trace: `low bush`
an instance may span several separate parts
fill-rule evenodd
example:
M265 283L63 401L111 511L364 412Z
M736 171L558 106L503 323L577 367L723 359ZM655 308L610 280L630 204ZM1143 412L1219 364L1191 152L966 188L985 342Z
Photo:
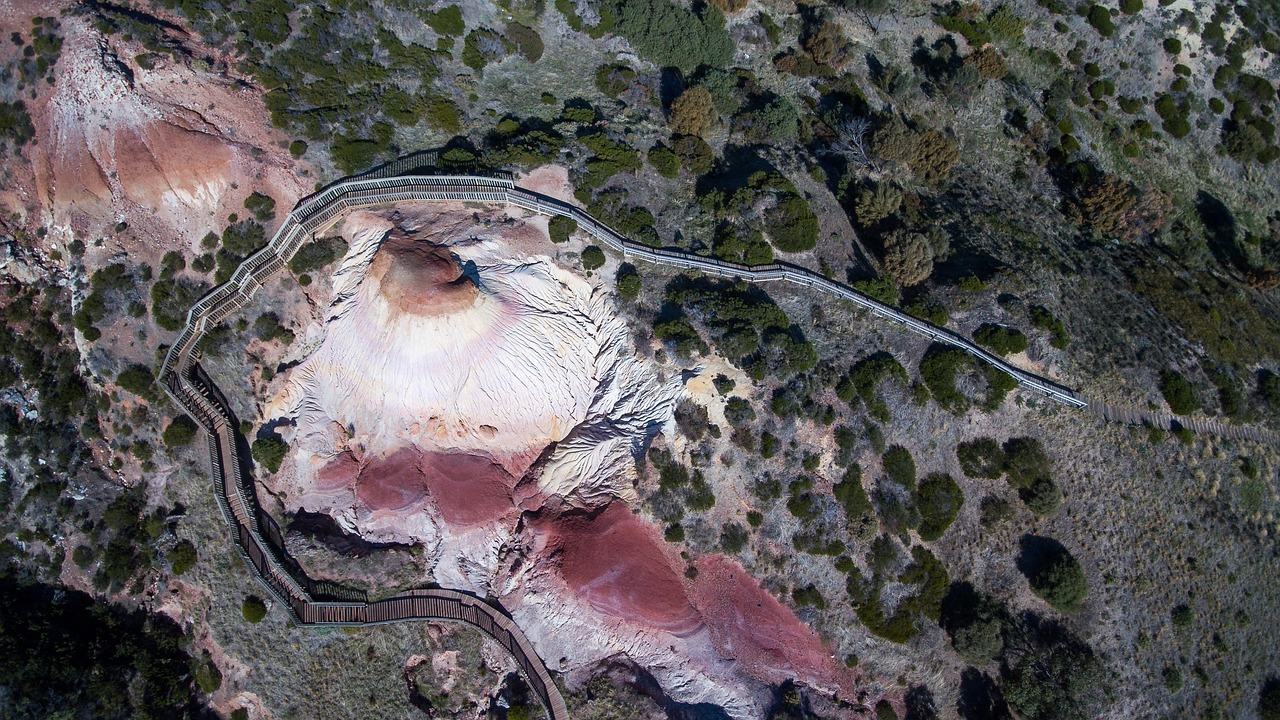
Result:
M316 272L326 267L345 255L348 250L348 244L342 237L334 236L319 239L302 245L289 262L289 269L297 275Z
M1115 26L1112 20L1110 12L1106 7L1098 4L1094 4L1088 8L1086 16L1089 23L1102 37L1107 38L1115 34Z
M164 428L162 439L167 448L174 449L190 444L197 434L198 427L194 421L186 415L178 415Z
M589 271L597 269L604 265L606 259L603 251L600 247L594 246L589 246L582 251L581 260L584 269Z
M1040 478L1051 477L1052 469L1051 462L1041 442L1035 438L1025 437L1016 437L1006 441L1003 446L1005 465L1009 484L1016 489L1030 488Z
M272 474L277 473L289 448L288 444L278 435L271 434L256 439L251 446L251 453L254 461L263 466Z
M1166 370L1161 372L1159 380L1159 388L1171 411L1178 415L1185 415L1195 411L1200 408L1194 389L1188 380L1181 373L1171 370Z
M975 341L1002 356L1024 352L1028 347L1028 340L1025 335L1016 329L994 324L986 324L979 328L974 334Z
M889 446L882 457L883 468L887 477L896 483L909 490L914 490L916 483L916 466L910 451L899 445Z
M915 503L921 517L918 532L921 539L927 541L938 540L955 519L964 502L964 496L959 486L951 476L941 473L927 475L920 483L915 494Z
M194 566L198 558L197 549L191 541L185 539L178 542L168 553L167 557L170 563L173 575L181 575Z
M548 225L548 229L550 240L555 243L562 243L567 241L570 237L578 228L578 224L574 218L556 215L550 220Z
M619 296L628 299L635 299L640 293L642 286L642 280L635 267L629 264L625 264L620 267L616 276L616 285Z
M992 479L999 478L1005 471L1006 460L1004 452L1000 445L996 440L989 438L979 438L969 441L962 442L956 446L956 455L962 470L966 476L973 478Z
M1040 597L1060 612L1071 613L1079 611L1088 592L1088 584L1083 568L1070 552L1064 549L1058 549L1038 567L1034 569L1029 579L1032 590Z
M242 603L242 615L245 620L251 623L259 623L265 618L268 611L264 601L260 598L255 596L246 596Z
M720 545L724 552L731 555L741 552L746 545L749 538L749 534L746 528L737 523L729 523L722 527L720 538Z
M647 155L648 162L661 176L671 179L677 178L680 172L681 163L679 156L672 150L664 145L659 144L650 149Z

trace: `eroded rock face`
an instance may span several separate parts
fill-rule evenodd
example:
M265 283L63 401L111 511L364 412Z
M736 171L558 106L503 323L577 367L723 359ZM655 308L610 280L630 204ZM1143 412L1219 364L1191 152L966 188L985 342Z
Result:
M323 336L290 375L265 415L283 420L293 450L276 482L290 509L328 513L349 531L372 541L422 544L433 565L431 580L501 598L549 666L583 681L610 659L624 655L648 671L677 702L716 704L736 718L761 717L771 700L770 686L793 678L832 691L851 689L851 677L838 671L819 639L731 560L704 557L693 580L657 527L633 513L635 455L660 428L673 432L672 411L683 389L633 354L629 333L602 291L549 261L541 231L496 210L483 215L438 204L351 215L344 228L351 249L333 278L334 300L327 310Z
M154 69L133 68L117 54L117 49L82 17L66 16L63 21L64 44L52 95L34 106L40 141L32 150L36 197L52 222L98 229L94 224L128 219L131 226L158 223L193 240L217 226L221 217L237 208L252 187L271 194L286 208L303 192L303 187L274 138L258 121L262 110L256 93L225 78L166 61ZM132 50L127 44L119 52Z
M352 250L334 277L335 294L320 346L296 368L267 414L292 418L296 425L294 475L289 494L300 508L334 514L347 528L377 541L433 542L438 533L420 521L425 515L461 529L499 520L533 498L557 496L579 506L593 505L592 497L632 497L632 448L669 420L679 386L663 382L631 355L629 334L601 292L542 257L516 256L498 232L482 232L468 213L444 214L427 209L427 214L397 221L369 214L355 214L346 222ZM542 457L537 474L528 470Z

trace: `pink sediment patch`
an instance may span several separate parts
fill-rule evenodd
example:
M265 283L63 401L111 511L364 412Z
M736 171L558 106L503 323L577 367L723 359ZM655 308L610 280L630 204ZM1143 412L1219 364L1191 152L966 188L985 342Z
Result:
M511 490L517 480L502 467L489 457L457 453L433 453L422 455L421 467L425 475L427 486L443 519L452 525L469 527L493 521L515 510Z
M423 503L427 495L426 478L420 466L422 454L417 448L407 447L398 450L388 456L371 460L360 471L356 481L356 495L370 510L396 512L408 510Z
M334 492L351 486L360 473L360 466L359 462L350 451L344 451L336 456L319 469L316 475L315 484L316 490L322 492Z
M688 599L679 573L663 550L655 529L632 514L624 502L614 502L603 512L593 518L577 516L552 520L548 529L553 536L551 545L562 551L560 571L569 587L596 610L605 615L680 635L692 632L700 626L700 619Z
M710 629L714 646L723 656L737 659L755 677L774 683L793 678L821 685L833 683L845 685L852 679L836 668L830 652L818 637L785 606L766 591L735 561L718 555L704 557L697 562L698 574L694 584L694 602Z

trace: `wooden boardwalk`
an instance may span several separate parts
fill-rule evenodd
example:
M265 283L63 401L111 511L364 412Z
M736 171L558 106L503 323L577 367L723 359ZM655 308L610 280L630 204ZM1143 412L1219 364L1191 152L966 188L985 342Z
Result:
M198 343L205 333L247 304L268 279L283 269L300 247L353 210L415 201L461 201L508 204L541 214L573 218L583 231L629 258L749 282L787 281L842 299L936 342L959 348L1011 375L1022 388L1110 421L1218 435L1233 439L1280 445L1280 438L1268 431L1091 402L1070 389L1007 362L954 331L926 322L815 272L789 263L749 266L633 242L573 205L517 187L511 179L468 175L397 175L422 165L421 158L410 157L360 177L340 181L297 203L268 244L243 262L227 282L212 290L188 311L186 325L168 351L157 377L166 390L207 432L215 494L239 551L259 582L300 625L367 625L410 620L442 620L466 623L482 630L510 651L552 720L569 718L562 695L526 637L500 608L466 593L445 589L416 590L388 599L369 603L363 591L308 577L284 549L283 534L273 518L258 505L251 467L243 456L245 445L224 397L199 366Z

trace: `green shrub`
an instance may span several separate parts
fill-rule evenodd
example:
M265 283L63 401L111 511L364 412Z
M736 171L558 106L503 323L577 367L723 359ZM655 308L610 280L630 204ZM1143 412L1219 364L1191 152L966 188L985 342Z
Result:
M616 99L632 85L636 78L636 71L629 66L616 64L601 65L597 70L595 78L596 87L604 94L612 99Z
M315 240L302 245L289 262L289 269L297 275L317 272L344 256L348 250L348 243L341 237L335 236Z
M1001 526L1013 519L1015 512L1013 504L995 495L986 495L980 503L980 523L984 528L993 529Z
M1030 485L1018 491L1020 498L1032 512L1041 517L1047 517L1053 514L1061 504L1062 497L1060 489L1055 481L1047 475L1043 475L1034 479Z
M1016 437L1006 441L1003 446L1005 465L1009 484L1016 489L1030 488L1039 478L1051 477L1052 469L1051 462L1041 442L1035 438L1025 437Z
M1194 616L1189 606L1185 604L1179 604L1172 609L1171 618L1176 628L1185 629L1192 625L1194 621Z
M986 324L979 328L974 334L975 341L1002 356L1024 352L1028 347L1028 340L1025 335L1016 329L994 324Z
M625 264L620 267L616 276L616 286L619 295L626 299L634 299L639 295L642 285L642 280L635 267L629 264Z
M195 664L193 675L197 685L205 695L211 694L221 687L223 676L206 651L201 660Z
M1053 607L1061 612L1072 613L1080 609L1088 592L1088 584L1082 567L1070 552L1063 549L1054 554L1035 570L1029 579L1032 590Z
M1120 5L1119 5L1121 12L1127 15L1133 15L1139 12L1143 9L1143 0L1120 0Z
M1200 408L1194 389L1188 380L1182 374L1172 370L1166 370L1161 372L1159 380L1159 388L1170 409L1174 414L1185 415L1195 411Z
M802 588L798 587L793 589L792 596L794 603L799 606L803 606L814 607L820 610L826 608L826 601L814 585L812 584Z
M1111 17L1110 11L1104 6L1098 4L1094 4L1088 8L1086 17L1089 23L1104 38L1111 37L1115 31L1115 27Z
M857 465L851 465L845 472L841 481L833 485L833 496L844 510L847 519L851 522L868 514L872 511L872 506L869 498L861 482L861 468Z
M207 283L179 277L169 280L159 280L151 286L151 312L157 324L163 329L175 332L181 330L186 320L186 315L191 306L211 288Z
M899 445L893 445L886 450L882 457L883 467L887 477L896 483L909 490L914 490L916 482L916 466L909 450Z
M950 347L936 346L928 351L922 359L919 368L920 376L939 405L957 415L969 409L969 399L956 387L956 379L958 371L971 369L973 360L965 351Z
M749 538L749 534L746 528L737 523L729 523L722 527L720 538L720 545L724 552L731 555L739 553L746 545Z
M733 40L727 31L723 14L712 4L702 5L700 12L691 11L668 0L611 0L602 7L602 18L608 11L615 20L614 30L629 41L640 55L664 67L676 67L688 75L701 66L724 68L732 59L735 48Z
M255 596L246 596L242 603L242 615L245 620L251 623L259 623L266 617L267 609L265 603L262 599Z
M649 150L647 157L649 163L661 176L671 179L678 178L681 164L679 156L672 149L660 144Z
M561 243L566 242L578 227L576 220L570 217L556 215L549 221L548 228L550 240L555 243Z
M915 493L915 504L922 518L917 532L922 540L931 541L939 539L954 520L964 502L964 496L959 486L951 476L941 473L929 474L922 479Z
M290 143L289 150L292 157L299 158L303 156L307 151L309 147L308 143L302 140L295 140Z
M1029 310L1030 319L1033 326L1050 334L1050 345L1057 349L1066 349L1071 341L1062 321L1045 308L1038 305L1032 305Z
M813 249L816 245L819 227L816 215L811 210L807 201L796 195L786 195L779 200L775 208L765 213L765 230L778 250L790 253L802 252Z
M518 52L530 62L536 62L543 56L545 45L539 33L534 29L519 23L511 23L506 28L506 38L514 45Z
M193 543L185 539L178 542L169 552L167 556L170 563L173 575L182 575L196 563L198 556L197 551Z
M1260 690L1257 709L1259 720L1280 720L1280 680L1273 677L1264 682Z
M92 549L86 545L81 544L77 546L72 553L72 559L75 565L83 570L87 569L94 562L94 554Z
M589 271L597 269L604 265L606 259L603 250L597 246L589 246L582 251L581 260L584 269Z
M178 415L164 429L162 438L166 447L173 449L187 445L195 438L198 429L196 423L186 415Z
M957 458L964 474L972 478L995 479L999 477L1004 473L1006 460L1005 455L1000 445L996 440L989 438L979 438L971 441L961 442L956 449Z
M489 64L500 61L512 47L509 40L492 29L486 28L477 28L466 35L462 56L462 60L465 65L475 70L480 71Z
M120 372L116 378L116 383L123 389L133 394L148 400L155 398L157 394L154 376L150 369L143 365L133 364Z
M288 445L280 436L272 434L261 437L255 440L251 447L251 453L254 460L265 467L272 474L277 473L288 450Z
M448 36L460 36L465 30L465 25L462 15L460 6L451 5L432 13L423 14L423 21L438 34Z

